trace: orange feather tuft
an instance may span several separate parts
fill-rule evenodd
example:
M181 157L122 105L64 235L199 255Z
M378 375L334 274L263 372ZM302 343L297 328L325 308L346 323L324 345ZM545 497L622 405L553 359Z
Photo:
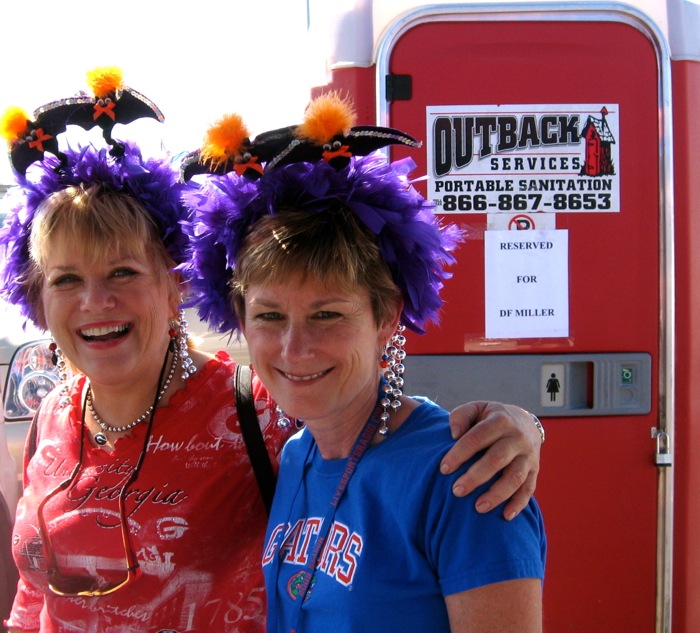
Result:
M356 118L351 99L343 98L336 92L330 92L319 97L310 103L305 112L304 122L298 126L295 133L297 137L307 139L318 145L322 145L328 142L334 137L339 135L346 136L355 124Z
M87 72L87 82L89 86L96 98L104 98L114 93L123 87L123 74L121 68L114 66L107 66L103 67L99 67Z
M0 119L0 135L9 142L14 142L25 136L28 128L29 118L27 114L22 108L15 106L11 106L5 112Z
M240 115L236 114L224 115L207 132L201 152L202 163L210 162L215 165L219 165L239 154L249 136L249 132Z

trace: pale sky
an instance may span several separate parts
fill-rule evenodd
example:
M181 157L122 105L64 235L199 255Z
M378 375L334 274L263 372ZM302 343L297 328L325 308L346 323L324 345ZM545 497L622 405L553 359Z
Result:
M14 104L29 112L46 103L86 90L85 71L104 64L122 67L125 84L149 97L165 115L164 126L148 123L170 152L176 153L197 148L207 127L226 112L241 113L253 134L301 121L311 85L321 75L322 59L310 53L307 35L306 0L199 0L187 3L176 0L122 0L115 2L36 0L30 3L10 2L3 5L0 41L0 112ZM0 155L0 184L10 184L14 181L5 150Z

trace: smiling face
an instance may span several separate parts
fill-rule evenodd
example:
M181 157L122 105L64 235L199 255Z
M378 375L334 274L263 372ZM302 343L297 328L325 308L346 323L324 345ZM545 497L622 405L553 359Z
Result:
M321 447L320 433L331 434L331 444L349 438L352 442L371 412L377 397L382 349L395 330L402 308L401 297L373 237L350 211L341 207L318 213L286 209L258 220L251 229L239 253L232 288L233 299L249 348L254 366L274 398L287 414L305 421Z
M88 376L93 383L115 386L156 382L161 359L167 348L170 322L177 313L179 298L175 276L168 272L171 263L145 212L126 195L94 191L66 191L57 196L36 216L32 234L32 256L35 263L38 290L37 313L71 363Z
M41 302L46 323L56 342L72 363L95 383L114 384L118 381L151 380L154 367L157 375L159 361L167 347L169 323L177 308L170 297L164 271L156 269L146 257L110 252L96 262L68 239L59 239L45 263L45 279L41 293Z
M287 414L305 421L315 435L321 431L343 435L345 430L353 440L376 402L382 350L395 328L399 312L379 325L375 321L368 290L362 287L351 290L340 290L308 275L297 273L284 282L265 285L251 283L245 295L244 334L250 351L252 363L274 399Z

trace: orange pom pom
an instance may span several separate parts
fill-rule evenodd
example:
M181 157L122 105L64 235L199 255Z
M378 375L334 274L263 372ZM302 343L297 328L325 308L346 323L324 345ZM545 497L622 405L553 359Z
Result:
M103 98L112 94L123 87L123 76L122 71L119 67L111 66L99 67L87 72L87 82L94 95L98 98Z
M5 112L0 120L0 135L9 142L13 142L25 136L28 128L29 118L27 114L22 108L15 106L11 106Z
M223 117L209 129L205 137L203 146L201 150L202 163L211 163L215 166L221 165L236 155L241 153L241 149L249 138L249 132L240 115L236 114L230 114Z
M330 92L317 98L309 104L305 113L304 122L298 126L295 133L296 137L308 139L318 145L322 145L328 142L334 137L339 135L346 136L355 124L356 116L351 101L343 98L336 92Z

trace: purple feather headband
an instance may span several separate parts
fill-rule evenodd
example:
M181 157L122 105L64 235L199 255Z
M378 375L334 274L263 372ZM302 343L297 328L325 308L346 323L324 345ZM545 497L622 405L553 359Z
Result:
M6 195L11 207L0 233L0 248L3 260L0 266L0 296L12 303L20 306L21 313L36 323L36 319L26 287L22 284L31 265L29 253L29 239L33 220L38 207L52 194L72 186L89 186L97 183L108 189L131 196L145 208L154 221L167 250L177 264L183 263L188 256L190 215L180 199L184 185L178 181L178 172L169 159L144 159L136 146L123 142L124 154L118 158L110 155L108 147L98 149L91 146L63 152L60 158L46 153L42 161L31 166L28 174L17 173L18 185L9 190Z
M329 201L338 201L354 212L373 234L404 300L402 322L415 331L422 332L427 323L436 319L443 302L439 294L444 280L450 276L443 267L455 261L451 253L462 238L461 231L454 224L441 228L430 204L408 182L407 175L415 166L410 158L389 164L384 156L376 153L363 157L353 156L345 167L338 169L325 162L296 162L269 170L256 181L232 172L222 176L210 176L201 184L190 183L182 198L195 212L192 256L185 268L199 316L219 332L232 332L240 326L231 302L229 285L241 246L251 226L264 215L273 214L282 206L319 213L325 211Z

